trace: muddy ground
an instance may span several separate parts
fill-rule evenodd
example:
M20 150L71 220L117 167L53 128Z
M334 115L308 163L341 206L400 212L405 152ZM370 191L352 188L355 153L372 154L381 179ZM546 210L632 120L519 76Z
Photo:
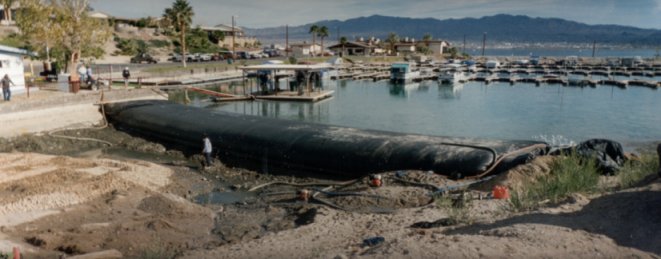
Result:
M103 251L115 251L127 258L338 258L358 257L379 258L497 257L622 257L657 258L661 251L661 184L658 180L638 189L592 197L577 196L552 208L525 214L512 213L506 200L480 199L487 196L491 183L452 199L431 195L430 185L451 187L462 184L431 173L412 171L383 173L383 187L372 187L368 178L340 181L316 177L271 175L225 166L218 160L212 168L201 167L201 156L185 157L181 153L106 127L101 129L81 129L0 140L0 201L0 252L17 245L31 258L57 258ZM531 174L548 172L549 158L540 158L492 181L516 188L517 180ZM425 221L438 223L431 228L411 228L413 224ZM372 244L364 243L369 237L383 237L385 241ZM304 189L310 193L305 202L302 195ZM452 222L448 219L463 218L462 222ZM463 202L466 206L451 206Z

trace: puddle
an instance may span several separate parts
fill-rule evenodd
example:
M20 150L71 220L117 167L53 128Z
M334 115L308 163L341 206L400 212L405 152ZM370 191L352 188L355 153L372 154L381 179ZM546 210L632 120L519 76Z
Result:
M211 193L202 194L197 196L193 198L194 202L201 205L210 204L233 204L251 201L258 197L253 193L245 192L209 192Z

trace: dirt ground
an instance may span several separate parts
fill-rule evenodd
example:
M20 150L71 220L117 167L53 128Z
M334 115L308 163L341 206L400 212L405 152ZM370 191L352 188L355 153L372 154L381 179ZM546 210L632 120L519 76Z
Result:
M473 258L478 257L501 258L562 257L659 258L661 251L661 184L659 179L639 188L589 197L578 195L561 204L527 213L512 213L506 200L482 199L492 185L497 183L516 188L520 179L530 175L548 172L549 158L539 158L454 199L430 195L430 185L441 187L457 187L465 182L454 182L433 173L413 171L383 173L383 187L371 187L368 178L342 182L315 177L266 175L238 168L228 168L218 161L212 168L203 169L200 156L186 158L181 153L109 128L65 131L58 134L79 138L73 139L41 134L0 140L0 210L0 253L9 252L16 245L29 258L61 258L103 251L110 252L96 258L320 258ZM303 188L311 194L307 202L300 199ZM463 203L463 208L455 208L452 204Z

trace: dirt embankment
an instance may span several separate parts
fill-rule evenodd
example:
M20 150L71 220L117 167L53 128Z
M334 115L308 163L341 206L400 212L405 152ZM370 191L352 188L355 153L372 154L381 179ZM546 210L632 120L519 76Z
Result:
M77 130L61 132L65 135L103 140L113 146L99 142L29 135L0 142L0 160L0 252L11 251L11 247L18 246L32 258L51 258L64 255L71 256L102 251L115 251L128 258L144 257L159 258L347 258L357 256L372 258L521 257L618 257L659 258L661 238L661 183L658 179L650 185L631 190L587 198L579 195L559 206L531 213L513 214L506 200L476 199L483 191L470 192L462 200L466 206L457 208L447 204L452 200L433 199L428 185L413 185L406 182L422 182L436 186L449 187L458 184L438 175L414 171L383 174L384 187L370 187L366 178L343 182L308 177L267 175L241 169L224 167L220 162L205 171L200 166L200 157L186 158L180 153L109 128L99 130ZM494 181L516 188L517 179L548 171L548 160L543 158L519 167ZM427 228L410 227L416 223L449 219L459 220ZM307 203L299 199L302 188L314 193ZM384 240L365 246L364 239L382 236Z

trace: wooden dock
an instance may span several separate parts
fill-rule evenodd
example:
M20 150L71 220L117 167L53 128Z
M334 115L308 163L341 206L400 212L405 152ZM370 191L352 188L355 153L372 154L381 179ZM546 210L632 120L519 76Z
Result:
M307 92L301 95L296 91L281 91L276 94L258 95L254 95L255 99L265 100L286 101L314 102L329 98L333 96L334 91L327 90L325 91L319 91Z

